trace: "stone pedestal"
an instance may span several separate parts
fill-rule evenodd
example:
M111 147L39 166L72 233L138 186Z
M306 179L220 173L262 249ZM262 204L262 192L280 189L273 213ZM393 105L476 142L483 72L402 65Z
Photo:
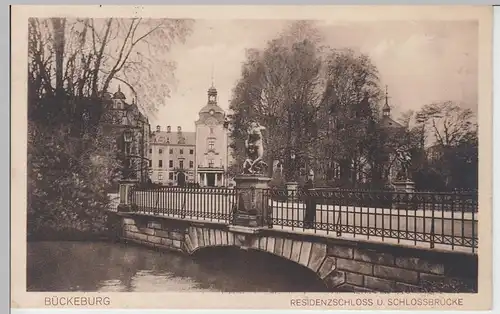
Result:
M130 199L130 195L132 187L136 185L138 181L136 180L121 180L119 183L119 200L118 211L130 211L130 205L131 207Z
M396 192L400 192L413 193L415 190L415 182L412 181L408 179L406 180L394 181L393 184L395 187Z
M291 181L293 182L286 182L285 185L287 191L287 195L289 199L296 197L298 189L298 182L297 182Z
M408 179L405 180L394 181L393 184L395 188L395 192L398 193L396 200L393 201L392 208L395 209L412 209L413 203L406 200L411 200L412 195L415 191L415 182Z
M267 200L264 196L264 190L268 188L268 184L271 178L255 175L242 175L235 178L234 180L236 184L236 210L234 214L233 223L235 225L250 227L260 227L265 225L266 221L268 206Z

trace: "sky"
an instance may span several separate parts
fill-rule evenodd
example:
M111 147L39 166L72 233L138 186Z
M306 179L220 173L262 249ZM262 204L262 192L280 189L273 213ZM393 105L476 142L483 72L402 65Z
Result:
M478 82L478 27L474 21L389 21L341 23L318 21L318 27L324 37L324 44L334 48L350 48L369 55L379 71L380 84L387 85L394 118L398 118L400 113L409 110L417 110L427 103L451 100L477 112ZM177 82L170 97L158 112L156 117L150 117L151 126L154 130L159 123L164 130L168 124L175 129L180 125L184 131L194 131L194 122L198 116L198 111L207 103L207 89L212 85L212 77L219 96L218 100L221 107L227 110L233 88L241 75L241 66L245 59L245 48L263 48L268 40L275 38L287 23L282 20L196 20L193 31L183 44L176 44L169 53L169 57L178 64L175 74Z

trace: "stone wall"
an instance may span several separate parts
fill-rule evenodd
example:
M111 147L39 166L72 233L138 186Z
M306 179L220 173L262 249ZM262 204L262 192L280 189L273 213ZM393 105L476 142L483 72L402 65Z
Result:
M337 282L343 279L342 290L355 291L410 292L477 292L477 256L470 254L451 252L436 251L422 248L353 241L328 240L327 256L336 263L335 274Z
M386 292L413 292L432 291L455 292L463 291L462 283L467 283L469 289L463 292L473 292L477 287L477 255L440 251L414 247L406 247L398 245L328 238L309 234L294 233L271 229L254 229L209 222L203 223L193 221L126 213L119 213L122 222L119 236L121 239L160 249L169 249L191 254L202 248L218 246L231 246L262 251L282 257L308 268L324 281L327 287L333 291L344 291L367 292L373 291ZM447 284L442 282L452 282Z

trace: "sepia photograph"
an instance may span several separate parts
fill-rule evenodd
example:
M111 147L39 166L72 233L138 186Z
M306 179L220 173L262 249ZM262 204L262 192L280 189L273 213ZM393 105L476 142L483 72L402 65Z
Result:
M478 129L483 137L491 130L479 118L481 62L481 20L474 18L325 19L315 18L230 17L169 15L168 9L160 16L114 16L111 9L97 17L75 14L49 16L33 14L24 20L27 42L20 51L28 74L23 85L26 99L25 132L17 135L26 143L24 173L25 208L13 208L22 218L25 251L24 284L24 292L51 292L43 305L56 307L76 305L61 293L80 293L79 305L106 306L108 293L173 293L177 292L228 293L334 293L338 297L364 293L346 305L375 307L371 296L400 293L408 299L386 299L385 307L423 306L446 307L457 305L461 296L479 295L480 273L491 280L491 268L481 269L480 258L490 258L490 247L480 247L479 232L491 229L491 204L479 202L480 193L492 193L479 168L480 153ZM301 298L284 302L286 307L313 305ZM481 240L491 244L491 235L482 234ZM431 300L411 297L431 293ZM94 291L101 297L83 297Z

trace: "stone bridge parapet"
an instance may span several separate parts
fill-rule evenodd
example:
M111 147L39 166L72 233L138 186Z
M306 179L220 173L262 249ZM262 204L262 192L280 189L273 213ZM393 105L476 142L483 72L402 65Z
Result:
M477 289L477 255L458 252L449 252L390 244L329 237L307 233L284 231L266 228L252 228L228 225L223 223L201 222L192 220L167 217L158 217L133 213L117 213L115 218L119 220L117 232L119 239L161 249L175 250L190 255L203 248L228 246L261 251L276 255L310 269L312 273L319 277L331 291L380 292L427 292L428 283L438 283L448 280L457 280L468 283L474 293Z

